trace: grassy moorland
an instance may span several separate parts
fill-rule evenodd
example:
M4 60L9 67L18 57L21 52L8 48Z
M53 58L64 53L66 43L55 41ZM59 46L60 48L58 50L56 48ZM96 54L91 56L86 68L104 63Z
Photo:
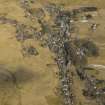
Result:
M12 26L8 24L0 24L0 65L1 71L7 69L12 72L15 73L18 79L18 86L14 86L12 82L8 81L4 82L1 82L5 80L0 79L0 105L60 105L59 98L55 94L56 89L58 80L56 77L57 66L56 65L49 67L45 65L48 64L53 64L55 63L53 59L52 58L53 54L46 48L42 48L39 46L40 42L39 41L35 41L29 40L24 43L28 45L34 44L35 48L37 48L39 55L37 56L28 58L28 57L24 58L21 54L21 44L17 41L15 37L16 33L16 29ZM98 7L99 9L99 16L96 17L96 22L100 24L100 26L94 34L92 35L86 31L84 24L81 25L79 34L84 37L90 36L96 43L104 43L105 41L105 34L104 36L105 30L105 0L34 0L37 2L32 6L36 8L38 7L42 7L46 4L50 2L51 3L62 4L66 7L72 7L72 8L84 5L94 5ZM14 19L22 23L26 24L30 26L35 26L38 24L32 22L28 19L24 17L24 10L20 7L19 0L0 0L0 16L4 16L9 18ZM86 102L85 98L81 95L82 85L81 80L80 82L77 76L75 79L75 93L79 93L77 95L77 99L83 101L83 105L87 105ZM100 49L100 55L97 59L95 58L89 58L89 63L100 64L105 65L105 49L103 48L104 49ZM100 78L105 79L105 72L101 71L100 75L97 77ZM5 75L9 75L8 73Z

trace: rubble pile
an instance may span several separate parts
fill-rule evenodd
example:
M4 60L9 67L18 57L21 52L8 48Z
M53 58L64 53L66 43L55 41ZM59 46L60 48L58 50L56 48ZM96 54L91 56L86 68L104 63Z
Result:
M57 28L57 31L52 30L54 29L50 30L53 32L49 33L48 38L48 46L51 51L55 53L56 57L56 61L59 68L59 72L60 86L61 91L63 99L63 101L64 105L73 105L73 100L72 85L73 85L72 78L69 74L69 70L70 71L67 66L68 66L68 65L71 61L72 60L68 59L68 55L69 56L67 52L66 45L66 43L70 43L69 39L70 31L70 17L66 18L65 13L64 15L63 13L61 18L59 17L60 18L59 20L57 15L56 19L55 24ZM59 27L58 25L56 21L57 21L58 18L59 22ZM62 13L57 14L59 15Z
M27 56L33 56L31 55L36 56L39 54L35 47L31 46L27 47L23 46L22 49L22 54L24 57Z

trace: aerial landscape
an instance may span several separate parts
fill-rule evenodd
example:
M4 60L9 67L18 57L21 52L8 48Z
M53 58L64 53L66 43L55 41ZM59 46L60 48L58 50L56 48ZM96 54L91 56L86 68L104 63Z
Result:
M0 0L0 105L105 105L105 0Z

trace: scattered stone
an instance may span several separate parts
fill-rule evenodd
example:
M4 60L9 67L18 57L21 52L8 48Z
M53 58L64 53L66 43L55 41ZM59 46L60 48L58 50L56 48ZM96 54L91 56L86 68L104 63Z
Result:
M37 56L39 54L35 47L31 46L29 47L24 47L22 48L22 52L23 56Z

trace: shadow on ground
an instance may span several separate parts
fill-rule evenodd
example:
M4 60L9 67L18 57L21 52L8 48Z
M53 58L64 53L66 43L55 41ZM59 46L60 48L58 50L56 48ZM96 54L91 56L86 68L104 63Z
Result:
M11 70L6 68L2 66L0 66L0 86L7 85L8 88L9 84L13 83L15 86L15 83L19 83L18 84L22 83L23 84L31 81L32 80L34 79L32 78L36 78L37 80L38 76L39 75L34 75L36 74L31 71L32 70L27 70L27 68L21 67L17 67L16 70L12 71Z
M31 82L34 77L35 77L34 73L30 70L25 69L27 68L21 67L16 68L16 70L14 70L14 72L9 69L8 69L4 66L0 66L0 95L1 93L0 98L0 105L22 105L21 100L21 90L18 86L19 84L23 84L24 85L26 83Z

